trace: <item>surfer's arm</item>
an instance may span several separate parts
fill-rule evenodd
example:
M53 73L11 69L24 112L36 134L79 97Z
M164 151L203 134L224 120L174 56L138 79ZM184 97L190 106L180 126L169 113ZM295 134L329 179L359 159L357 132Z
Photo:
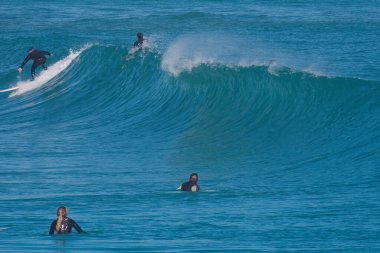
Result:
M84 233L84 232L78 224L73 220L70 221L72 221L72 225L78 233Z
M53 235L55 230L56 222L57 221L53 221L50 227L49 234L49 235Z
M47 51L40 51L45 55L51 56L51 53Z
M31 59L31 55L30 57L29 53L22 63L19 68L21 68L22 69L27 62Z

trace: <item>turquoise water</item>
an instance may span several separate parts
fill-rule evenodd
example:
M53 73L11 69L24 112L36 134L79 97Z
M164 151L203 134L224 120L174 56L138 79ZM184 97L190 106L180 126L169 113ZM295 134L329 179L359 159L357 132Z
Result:
M0 89L17 86L19 90L0 94L0 252L200 252L380 252L380 155L380 46L380 1L322 1L176 1L79 1L5 1L0 2L0 32L1 36ZM30 46L53 52L48 61L49 69L30 83L30 62L19 76L17 70ZM57 208L62 205L69 207L69 214L87 233L61 236L47 236ZM183 193L175 190L193 172L199 172L201 192ZM130 52L138 31L143 32L148 40L143 51Z

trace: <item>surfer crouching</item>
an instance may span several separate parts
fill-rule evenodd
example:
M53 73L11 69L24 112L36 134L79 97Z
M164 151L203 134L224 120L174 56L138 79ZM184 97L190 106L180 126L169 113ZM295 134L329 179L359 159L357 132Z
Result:
M198 185L198 174L196 173L192 173L190 176L189 181L185 183L184 183L177 189L183 191L187 191L196 192L200 190L200 187Z
M73 226L78 233L83 233L83 231L77 223L73 220L67 217L68 212L67 211L66 207L63 207L63 206L58 208L57 213L58 218L52 222L51 226L50 227L49 235L53 235L54 233L59 234L64 234L71 233Z
M45 55L47 55L51 56L50 52L39 50L33 48L29 48L27 52L28 54L24 60L21 65L18 69L18 72L21 73L25 64L30 60L31 60L32 58L33 62L31 69L31 73L32 79L33 81L35 77L35 69L41 65L45 71L47 68L46 63L46 59Z

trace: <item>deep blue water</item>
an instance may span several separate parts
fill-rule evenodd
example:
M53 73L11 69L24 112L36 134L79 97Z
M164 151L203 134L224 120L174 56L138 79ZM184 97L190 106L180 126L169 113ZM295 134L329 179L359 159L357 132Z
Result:
M18 91L0 93L0 252L188 252L192 251L233 252L380 252L380 1L374 1L179 1L48 1L3 0L0 4L0 55L0 89L18 86ZM60 205L69 207L69 214L87 233L61 236L46 235ZM51 52L48 71L40 71L35 81L29 81L30 63L18 74L17 69L31 46ZM176 188L193 172L199 172L201 191L197 193L177 192ZM131 49L138 31L143 32L147 40L143 50L135 52Z

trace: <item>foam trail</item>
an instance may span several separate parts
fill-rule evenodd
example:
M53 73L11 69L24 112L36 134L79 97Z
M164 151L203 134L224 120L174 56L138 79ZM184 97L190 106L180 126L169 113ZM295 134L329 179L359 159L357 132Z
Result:
M48 67L47 71L42 71L40 75L36 77L33 81L29 81L31 80L17 82L14 87L19 87L16 91L10 94L10 97L20 95L33 90L39 88L49 81L55 77L67 68L82 52L91 47L91 45L87 45L77 51L70 50L70 54L68 56L61 60Z

